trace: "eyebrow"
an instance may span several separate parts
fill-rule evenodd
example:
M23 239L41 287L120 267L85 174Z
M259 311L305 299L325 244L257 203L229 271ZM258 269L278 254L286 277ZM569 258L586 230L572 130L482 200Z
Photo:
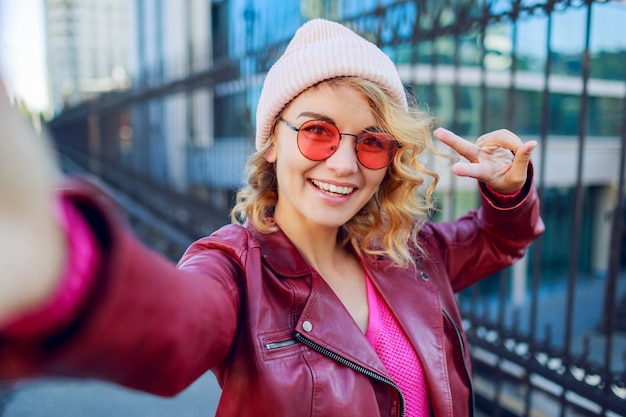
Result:
M302 117L306 117L318 120L320 120L336 125L335 121L331 118L322 114L317 113L313 112L301 112L297 117L298 119Z
M302 117L306 117L312 119L324 121L333 125L336 126L336 122L331 118L325 115L318 113L305 111L300 113L296 118L298 119ZM383 131L378 127L374 126L370 126L363 129L362 128L362 132L379 132Z

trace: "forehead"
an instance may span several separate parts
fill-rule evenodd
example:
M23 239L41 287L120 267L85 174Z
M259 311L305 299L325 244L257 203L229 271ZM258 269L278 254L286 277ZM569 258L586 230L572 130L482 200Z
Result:
M323 82L304 91L291 102L284 111L283 114L293 117L297 117L302 112L316 113L330 118L334 120L338 123L344 120L351 120L356 123L362 123L367 126L373 125L375 120L374 113L369 101L366 96L354 87L346 85L329 82Z

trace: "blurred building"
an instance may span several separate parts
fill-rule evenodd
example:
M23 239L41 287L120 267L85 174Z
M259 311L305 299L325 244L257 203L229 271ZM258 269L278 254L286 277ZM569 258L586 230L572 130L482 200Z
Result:
M105 92L127 88L129 86L128 69L131 46L134 39L134 32L131 25L128 0L45 0L45 11L47 55L49 74L49 90L54 113L96 97Z

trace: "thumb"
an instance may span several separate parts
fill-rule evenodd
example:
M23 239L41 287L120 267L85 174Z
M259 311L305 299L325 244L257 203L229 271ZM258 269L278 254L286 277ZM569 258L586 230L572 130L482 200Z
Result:
M525 143L520 146L517 150L511 167L510 174L512 176L515 178L525 179L527 172L528 166L532 156L532 152L535 148L537 146L537 142L533 140Z

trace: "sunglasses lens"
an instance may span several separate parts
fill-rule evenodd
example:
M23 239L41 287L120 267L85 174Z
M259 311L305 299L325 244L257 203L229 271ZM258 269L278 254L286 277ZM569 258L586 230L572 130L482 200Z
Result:
M372 169L379 169L387 166L393 158L397 150L397 143L391 135L384 133L367 132L360 135L357 139L356 147L357 157L363 166Z
M321 120L311 120L304 123L299 129L297 139L300 152L307 158L314 161L319 161L327 159L337 150L341 136L340 132L335 125ZM394 138L389 134L377 132L365 132L358 136L356 140L356 154L359 161L362 165L370 169L378 169L386 167L392 160L396 152L398 145Z
M327 122L316 120L311 120L303 124L300 128L298 134L298 146L301 153L307 158L311 160L318 161L323 160L329 157L336 151L340 138L339 132L335 126Z

